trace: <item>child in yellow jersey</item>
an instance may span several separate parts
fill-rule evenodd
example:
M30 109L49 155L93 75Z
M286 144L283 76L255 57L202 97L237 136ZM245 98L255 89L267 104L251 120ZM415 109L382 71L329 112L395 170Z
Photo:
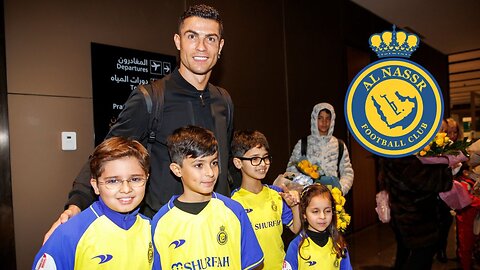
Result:
M247 216L241 205L234 201L213 191L219 173L218 154L218 144L212 132L203 128L194 126L187 126L176 130L167 138L167 144L171 160L170 168L173 174L182 180L183 188L183 193L172 197L168 203L162 207L154 217L152 223L152 230L155 253L153 269L186 269L254 269L262 265L263 259L263 253L259 245Z
M348 270L352 269L345 241L337 229L337 219L335 209L335 201L328 187L317 183L312 185L305 187L302 193L300 201L300 213L302 221L302 229L300 233L289 245L282 270L323 269L335 269Z
M67 222L59 226L45 243L36 256L32 269L151 269L153 262L153 251L150 220L138 213L140 204L145 194L145 186L149 173L149 156L147 151L139 142L119 137L113 137L99 144L90 158L91 183L95 193L99 196L99 200Z
M285 255L283 242L281 237L283 230L283 224L287 225L293 233L297 233L300 228L300 220L298 210L298 203L299 199L298 192L290 192L283 186L284 190L275 186L264 185L261 181L265 178L271 163L271 157L269 153L269 147L267 139L260 131L235 131L231 146L234 166L241 171L242 177L242 182L241 187L232 192L232 199L238 201L243 207L248 215L265 256L264 265L265 270L269 269L276 270L281 269Z

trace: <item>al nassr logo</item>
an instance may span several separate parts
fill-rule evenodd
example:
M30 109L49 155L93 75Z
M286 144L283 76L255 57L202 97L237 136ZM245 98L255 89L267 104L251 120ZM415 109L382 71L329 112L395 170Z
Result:
M381 59L369 65L356 75L349 87L345 100L345 115L348 127L356 140L365 148L372 153L387 157L401 157L416 153L432 140L441 124L443 113L443 98L437 83L431 74L424 68L418 64L406 59L418 48L419 40L416 35L396 30L394 25L392 32L388 31L370 36L369 44L372 49Z

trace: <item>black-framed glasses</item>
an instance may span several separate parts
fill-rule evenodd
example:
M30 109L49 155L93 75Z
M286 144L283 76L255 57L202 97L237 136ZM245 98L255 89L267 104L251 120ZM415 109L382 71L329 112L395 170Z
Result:
M260 165L262 161L266 164L264 165L270 165L272 160L272 156L270 155L268 155L264 157L249 157L251 158L245 157L237 157L238 159L243 160L249 160L252 166L258 166Z
M122 186L124 181L128 181L126 182L133 188L137 188L142 187L144 186L146 182L146 178L144 177L137 176L133 176L127 179L122 179L114 177L110 178L107 178L103 181L98 181L99 184L104 184L107 189L112 190L119 190Z

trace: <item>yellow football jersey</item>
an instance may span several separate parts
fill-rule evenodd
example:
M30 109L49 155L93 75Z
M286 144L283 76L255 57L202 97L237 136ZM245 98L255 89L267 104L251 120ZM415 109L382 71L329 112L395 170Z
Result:
M249 220L242 207L236 202L224 196L214 193L212 198L201 212L197 214L190 214L176 207L173 202L179 196L175 196L153 217L152 228L155 256L154 269L186 269L253 269L263 261L263 254L253 231Z
M293 222L293 216L291 210L279 194L280 188L275 186L269 186L265 185L260 193L256 194L240 188L232 192L232 199L239 202L244 208L252 224L256 236L264 253L264 270L276 270L281 269L285 255L283 242L281 237L283 230L283 224L290 226Z

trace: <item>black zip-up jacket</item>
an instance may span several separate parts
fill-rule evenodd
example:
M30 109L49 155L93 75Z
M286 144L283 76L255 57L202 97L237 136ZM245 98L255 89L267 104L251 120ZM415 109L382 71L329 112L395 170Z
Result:
M142 211L146 215L152 217L173 195L182 193L182 182L171 173L169 168L170 160L166 143L166 139L175 129L188 125L194 125L206 128L214 132L219 144L219 160L220 172L215 189L218 193L229 196L230 190L227 178L229 148L233 131L233 105L230 97L226 91L222 91L223 95L216 95L212 98L211 91L213 86L209 84L205 90L199 91L184 79L176 69L171 75L164 78L165 84L163 112L163 119L157 129L157 142L152 145L150 162L151 170ZM116 124L112 127L106 137L121 136L143 141L144 145L150 117L148 113L144 96L140 90L133 90L117 120ZM66 207L71 204L79 206L82 210L89 206L96 198L90 183L90 174L89 163L87 162L75 179Z

